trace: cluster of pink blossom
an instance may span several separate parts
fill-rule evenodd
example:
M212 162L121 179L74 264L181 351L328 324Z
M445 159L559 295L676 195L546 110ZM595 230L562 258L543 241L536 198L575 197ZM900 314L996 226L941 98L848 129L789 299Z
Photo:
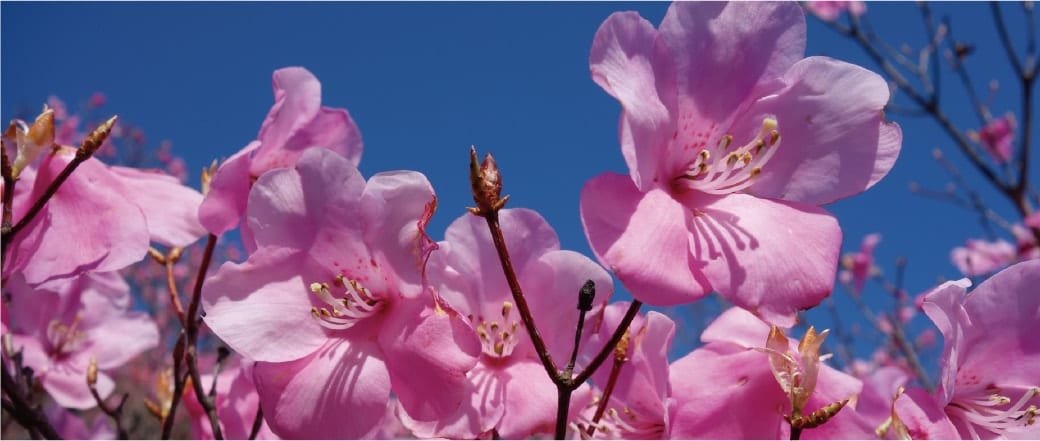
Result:
M363 148L360 132L347 110L322 106L320 81L304 68L290 67L273 72L274 102L255 140L203 175L202 193L180 183L184 167L164 146L157 155L169 173L104 164L96 158L117 126L112 118L87 135L56 100L31 124L17 120L3 136L3 410L36 437L124 437L123 403L109 400L118 386L110 373L146 350L158 355L137 380L160 379L147 404L168 438L182 401L195 438L525 438L552 435L576 438L819 438L1036 436L1040 385L1040 343L1030 328L1040 320L1038 247L998 252L979 246L954 254L966 274L988 273L1022 259L967 293L968 280L945 283L922 296L921 307L944 336L941 385L936 393L912 384L907 370L893 365L843 372L828 365L823 345L829 333L808 327L798 341L789 338L802 312L819 304L831 294L841 262L841 281L860 293L875 270L872 253L881 236L867 236L859 253L839 259L842 234L837 219L820 206L866 191L886 175L898 157L903 134L883 113L890 90L880 75L827 57L805 57L806 29L804 10L795 3L674 3L658 27L633 12L615 13L595 33L590 56L591 78L622 105L618 136L629 174L603 173L586 183L579 213L596 260L562 248L553 227L533 209L505 208L501 175L491 155L470 170L476 208L451 223L438 243L426 230L438 204L432 184L418 171L387 171L366 177L358 170ZM714 291L732 304L700 336L701 346L669 363L676 323L659 311L639 312L641 305L670 306L696 302ZM219 236L238 230L246 254L208 271ZM169 303L149 314L132 306L128 274L149 302ZM815 4L816 14L863 13L859 1L844 6ZM234 353L212 357L198 341L215 336ZM633 302L612 302L613 274L633 294ZM42 390L54 401L45 410L31 401ZM96 407L101 411L89 424L78 411ZM208 234L205 251L185 248ZM915 307L892 320L909 322Z

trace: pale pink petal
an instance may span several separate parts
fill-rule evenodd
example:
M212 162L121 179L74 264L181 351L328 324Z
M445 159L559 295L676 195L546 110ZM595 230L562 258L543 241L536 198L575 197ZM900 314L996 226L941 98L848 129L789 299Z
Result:
M345 251L337 253L330 251L354 243L356 248L364 246L354 232L361 230L359 215L359 200L364 189L365 182L359 171L344 158L322 149L309 149L299 160L294 169L275 169L261 177L250 191L247 216L258 247L273 245L312 250L315 255L327 252L331 254L350 255Z
M653 305L668 306L697 300L711 291L711 287L702 273L704 264L696 261L690 253L688 226L694 215L663 191L657 189L641 194L627 176L610 173L605 173L589 181L582 190L581 207L582 221L590 244L600 261L618 277L635 298Z
M490 367L478 362L467 374L468 383L464 385L464 395L470 400L459 407L453 415L425 421L414 419L401 409L399 415L403 424L419 438L429 438L442 437L454 439L474 438L495 428L499 423L506 409L503 396L505 390L502 378L505 374L497 367Z
M499 435L504 439L520 439L529 437L537 433L553 433L556 418L557 402L557 393L556 388L548 377L542 365L536 360L528 360L516 363L510 366L505 384L504 397L507 409L497 428Z
M419 225L422 220L428 220L436 206L436 197L429 181L421 173L410 171L396 171L376 174L369 179L362 194L358 216L362 217L365 228L365 241L374 252L383 272L392 272L396 277L397 286L401 288L401 294L407 297L416 297L422 292L421 275L429 253L436 246L424 230L425 224Z
M566 360L573 350L574 336L578 319L578 294L586 280L594 280L596 293L593 305L606 305L613 291L613 284L610 275L601 267L585 256L569 250L558 250L545 253L538 260L522 267L519 278L537 327L555 360ZM585 350L599 350L586 345ZM586 324L596 316L589 315Z
M895 401L895 413L905 426L911 439L961 439L956 428L944 412L941 403L936 402L934 398L924 390L919 388L909 388Z
M76 369L63 364L54 366L45 372L38 373L38 378L49 395L62 407L78 409L90 409L97 405L86 383L86 370L84 364L83 369ZM100 397L106 398L111 394L115 387L114 381L103 372L98 372L96 388Z
M888 84L877 74L858 66L825 57L810 57L796 63L781 77L786 86L780 92L758 99L741 119L746 126L745 131L757 131L763 119L770 116L776 118L781 139L777 152L763 168L750 192L758 196L820 205L860 193L875 184L889 172L899 154L902 139L899 125L885 121L883 110L889 98ZM742 129L734 129L735 133L742 133Z
M278 362L294 360L312 353L327 340L325 329L310 316L315 296L310 292L309 285L315 281L331 279L329 275L314 274L317 265L301 252L289 249L262 248L242 264L225 263L216 274L207 279L204 285L202 302L206 314L204 318L208 326L238 353L255 360Z
M642 419L655 418L655 422L663 424L666 417L666 400L669 395L669 373L668 354L675 331L675 323L666 316L651 310L645 317L633 321L629 328L631 337L628 355L629 359L623 366L618 376L611 400L612 406L617 409L630 408ZM610 305L606 310L603 323L600 327L599 339L590 339L588 344L594 351L598 350L617 326L628 307L628 302L621 302ZM606 387L612 368L609 360L591 378L600 390Z
M212 234L220 235L236 227L246 210L246 205L252 180L249 173L249 168L251 161L250 155L261 145L258 141L253 141L237 153L224 161L210 182L210 189L199 206L198 215L200 223Z
M670 52L657 39L658 33L652 24L634 12L619 12L613 14L601 25L594 38L590 56L590 66L593 80L621 103L623 111L619 128L623 154L633 180L640 189L649 190L657 176L659 151L667 142L672 133L673 116L670 110L676 108L675 74Z
M841 240L841 231L835 218L820 208L791 202L773 201L740 194L731 194L702 206L703 215L693 217L692 223L695 235L690 247L695 258L705 263L704 273L715 290L734 303L779 326L793 326L797 312L817 305L831 292L834 283Z
M110 318L98 326L91 329L85 333L86 344L81 350L96 357L98 369L111 369L121 366L139 354L158 346L159 340L159 331L155 323L147 313L141 312L128 312L124 315Z
M144 213L152 241L171 247L185 247L204 235L206 231L198 222L198 211L203 198L199 192L181 184L175 177L159 172L152 172L123 167L110 167L110 171L121 178L128 191L125 195L126 199L140 207Z
M22 271L28 283L39 287L45 281L70 277L85 271L113 271L137 262L146 254L149 244L149 234L145 217L140 208L127 201L127 188L97 159L89 159L81 164L49 201L46 207L31 224L30 229L40 228L42 232L39 242ZM72 158L73 152L63 151L46 155L33 189L32 201L37 199L49 184ZM118 221L118 227L113 225L113 220Z
M416 301L400 302L393 306L382 327L394 331L379 333L379 344L385 354L394 391L404 410L414 419L428 421L446 417L455 413L461 405L469 399L466 395L466 374L476 363L481 351L481 346L474 332L457 314L428 302Z
M273 80L276 101L264 122L258 137L262 145L253 158L250 170L253 176L259 176L268 170L291 166L306 148L319 147L336 153L355 165L360 161L362 142L360 132L346 110L321 107L321 84L306 68L291 67L274 71Z
M390 392L390 380L385 363L376 345L366 341L350 342L333 338L304 359L283 363L257 363L254 369L254 376L266 420L275 433L284 438L341 439L358 439L370 437L385 414Z
M946 282L925 295L925 299L922 305L922 309L937 326L944 337L944 349L940 364L943 368L941 385L939 392L945 403L950 402L955 391L954 383L956 379L958 361L963 343L964 327L972 322L962 304L971 282L965 278L958 281Z
M660 26L661 37L671 50L675 63L681 117L693 123L715 122L722 123L730 120L748 100L752 99L751 92L759 85L780 77L792 65L804 56L806 27L803 13L796 3L714 3L676 2L670 6Z

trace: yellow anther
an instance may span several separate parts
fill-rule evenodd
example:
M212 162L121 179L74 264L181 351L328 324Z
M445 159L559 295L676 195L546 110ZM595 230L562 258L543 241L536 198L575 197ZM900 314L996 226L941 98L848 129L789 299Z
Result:
M720 141L719 146L722 150L729 148L731 144L733 139L732 135L728 134L727 134L722 137Z
M502 315L504 318L508 316L513 306L514 305L510 302L506 301L507 302L503 302L502 311Z
M780 138L780 133L776 130L772 130L770 133L769 141L768 146L773 146L777 144L779 142Z
M496 354L500 356L502 355L504 350L504 346L503 342L499 341L494 344L494 350Z

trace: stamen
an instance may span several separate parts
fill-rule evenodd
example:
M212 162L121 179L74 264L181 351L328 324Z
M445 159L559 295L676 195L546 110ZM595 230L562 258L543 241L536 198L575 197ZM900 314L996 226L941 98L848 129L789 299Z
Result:
M311 292L332 308L332 309L312 307L311 314L321 325L329 329L339 330L351 328L361 320L377 313L383 307L383 302L376 298L356 280L349 280L338 274L333 284L343 288L344 296L338 299L332 295L329 284L323 283L312 283L309 287Z
M510 355L519 342L520 338L517 332L519 324L516 320L510 320L510 316L513 306L511 302L506 301L502 303L501 314L503 324L496 321L489 322L481 317L476 317L476 321L471 317L471 323L480 323L474 328L481 342L483 351L487 355L493 357L506 357Z
M1020 428L1034 424L1038 413L1036 404L1029 404L1030 400L1040 395L1040 388L1033 387L1028 390L1013 404L1011 398L1001 392L1000 388L987 388L988 396L979 396L957 397L946 407L947 413L963 420L969 432L975 439L979 438L978 428L999 435L1008 430ZM997 408L1008 406L1004 409Z
M682 174L672 180L678 185L711 194L727 194L739 191L751 186L765 164L773 155L780 140L780 132L776 130L777 122L772 118L765 118L757 136L744 145L726 153L732 146L732 135L728 134L721 137L713 153L709 149L701 150Z

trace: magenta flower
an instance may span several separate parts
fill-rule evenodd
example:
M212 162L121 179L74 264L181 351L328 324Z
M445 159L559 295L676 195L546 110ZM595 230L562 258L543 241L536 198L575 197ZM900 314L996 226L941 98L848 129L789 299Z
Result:
M822 20L827 21L833 21L837 19L841 13L847 11L852 15L858 17L866 12L866 4L862 1L842 1L811 0L805 3L807 9Z
M778 325L793 325L796 311L816 305L832 290L842 233L834 217L817 206L865 191L887 173L898 155L902 137L898 125L885 122L882 110L890 94L883 78L860 67L823 57L805 58L805 15L795 3L703 3L681 2L672 4L658 29L633 12L613 14L597 31L590 57L593 80L621 102L620 140L630 176L606 172L588 182L582 192L581 211L586 234L595 253L641 301L656 305L673 305L694 301L715 290L732 302Z
M107 397L114 388L114 381L104 372L121 366L141 352L151 349L158 344L158 329L146 313L130 311L130 288L117 272L86 274L66 281L55 291L34 289L20 276L11 277L4 285L5 292L11 292L10 310L5 311L4 322L16 350L21 349L23 353L23 364L32 368L37 379L58 404L64 407L86 409L94 407L96 403L87 386L86 373L91 357L96 358L98 370L97 387L100 396Z
M857 253L843 255L841 262L842 269L839 274L839 278L843 283L850 284L854 287L856 294L862 293L863 288L867 279L875 272L873 252L876 245L880 242L881 236L878 232L864 236L860 249Z
M733 439L789 439L789 426L782 416L791 414L791 399L779 385L770 367L769 355L763 350L770 332L769 325L740 308L731 308L725 312L704 331L701 338L707 344L673 363L670 368L671 400L669 406L669 437L681 439L698 438ZM814 391L803 405L807 414L833 402L854 398L862 389L862 382L819 362ZM854 410L855 402L850 402L842 411L821 426L803 431L801 439L865 438L872 434ZM789 348L790 353L799 354L798 344L791 340Z
M1007 115L991 120L977 133L968 133L979 142L997 163L1004 164L1008 163L1011 159L1013 152L1013 144L1015 133L1015 121L1012 113Z
M1034 429L1040 403L1040 342L1034 334L1040 319L1040 296L1036 295L1040 280L1040 259L1017 263L989 278L968 294L969 281L965 279L944 283L927 295L923 308L943 334L942 379L936 398L963 438L989 439L1026 430Z
M216 386L216 407L224 439L237 440L249 439L249 437L259 404L259 398L253 380L252 361L242 358L236 358L225 361L225 365L218 376ZM184 390L184 402L192 420L193 436L197 439L214 440L211 424L208 417L191 388ZM279 439L264 421L255 439ZM207 391L214 380L212 375L202 375L201 379Z
M591 378L598 390L596 398L581 415L578 430L587 431L590 425L595 427L593 437L603 439L661 439L668 431L667 407L670 396L668 353L675 330L675 323L665 315L652 311L645 315L637 315L629 327L629 336L619 344L627 358L620 371L602 418L594 424L593 417L609 380L612 362L608 360ZM626 301L609 305L604 312L602 324L598 325L598 330L589 340L590 347L597 348L605 344L619 324L629 305Z
M427 257L435 246L423 231L437 201L425 176L407 171L380 173L366 181L350 160L331 151L319 148L306 150L293 168L278 169L262 175L251 190L246 217L258 247L244 264L225 263L205 284L203 302L208 326L236 352L257 361L253 375L268 424L282 438L359 438L373 435L385 414L391 390L411 417L429 419L454 412L467 397L462 392L468 370L474 366L480 345L472 332L453 311L436 302L422 275Z
M363 148L360 131L346 110L321 106L321 85L313 74L301 67L290 67L277 70L272 74L275 102L264 121L257 138L224 162L212 178L209 191L199 210L199 220L212 234L220 234L235 228L246 211L246 204L250 188L257 179L269 170L293 166L308 147L321 147L340 154L356 166L359 162Z
M430 280L444 300L469 321L483 349L476 365L467 377L466 393L467 403L452 417L424 420L402 414L402 421L419 437L471 438L493 430L506 439L526 438L536 433L551 432L556 419L557 391L541 363L528 336L503 273L485 221L467 213L449 225L437 252L430 257ZM500 221L513 264L538 329L557 364L563 367L572 352L578 316L577 303L579 290L587 279L596 282L596 303L605 304L614 289L609 274L590 259L572 251L560 250L559 238L549 224L535 211L524 209L507 209L500 212ZM572 400L572 409L575 415L588 395L587 389L579 389ZM581 344L585 350L597 351L600 347L589 343L587 339ZM585 319L587 324L596 321L595 312Z

